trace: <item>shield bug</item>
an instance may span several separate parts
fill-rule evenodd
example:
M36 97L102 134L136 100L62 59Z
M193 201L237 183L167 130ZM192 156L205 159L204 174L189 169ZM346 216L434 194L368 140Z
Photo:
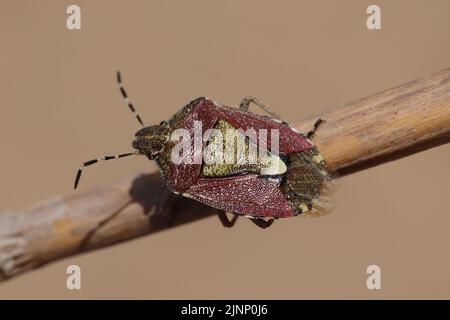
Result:
M167 121L162 121L159 125L145 126L123 87L120 73L118 71L117 80L121 94L143 128L136 132L132 145L136 151L113 156L106 156L83 163L77 172L74 188L78 185L83 168L101 161L120 158L132 155L143 155L158 163L167 185L172 192L198 201L220 210L219 216L223 224L229 227L233 225L238 216L246 216L263 229L270 226L274 219L303 215L320 215L330 210L328 197L336 174L329 171L324 160L311 140L319 126L326 121L318 119L308 134L303 134L282 120L263 103L255 97L244 97L238 108L227 107L205 97L198 98L190 102ZM271 116L258 115L249 111L251 102L265 111ZM232 220L228 220L225 212L230 212L235 215ZM216 161L206 161L206 154L210 155ZM251 151L257 150L257 157L250 157ZM179 153L182 140L184 148ZM231 158L231 162L223 158Z

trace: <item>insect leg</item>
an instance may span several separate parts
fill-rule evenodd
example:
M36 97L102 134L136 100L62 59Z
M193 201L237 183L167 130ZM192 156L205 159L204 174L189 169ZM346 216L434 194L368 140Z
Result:
M139 155L139 153L135 152L131 153L129 153L121 154L113 156L104 156L100 158L87 161L83 163L80 167L77 172L76 179L75 177L74 189L76 189L80 180L82 172L85 166L86 167L99 162L108 160L121 158L133 155Z
M310 130L307 134L307 138L311 139L315 134L317 130L322 124L326 123L326 121L324 120L319 118L315 123L312 130Z
M273 223L275 219L265 220L261 218L251 218L250 220L256 225L261 228L264 229L265 229L271 226Z
M234 214L233 213L233 217L230 221L225 211L221 210L220 209L217 213L219 219L223 225L225 227L229 228L233 227L236 222L238 218L238 215Z
M117 71L117 81L119 88L120 91L128 106L130 110L136 117L139 123L143 126L144 126L144 124L140 116L137 112L134 106L130 100L129 99L127 93L124 88L122 83L122 79L120 71Z
M240 103L239 109L243 111L248 111L249 109L250 103L253 103L268 113L273 117L279 120L282 120L280 116L274 112L265 104L254 96L247 96L242 99Z

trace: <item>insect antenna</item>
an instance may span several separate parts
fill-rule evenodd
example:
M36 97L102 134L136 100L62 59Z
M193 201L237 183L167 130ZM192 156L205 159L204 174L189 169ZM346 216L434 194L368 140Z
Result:
M137 112L133 104L129 99L126 91L123 85L120 71L117 71L117 82L121 93L131 112L134 114L141 125L144 126L144 124L140 116Z
M78 170L76 176L74 185L74 189L76 189L79 183L83 168L99 162L113 159L117 159L133 155L140 155L140 153L136 152L132 152L134 153L127 153L111 156L104 156L100 158L87 161L82 164Z

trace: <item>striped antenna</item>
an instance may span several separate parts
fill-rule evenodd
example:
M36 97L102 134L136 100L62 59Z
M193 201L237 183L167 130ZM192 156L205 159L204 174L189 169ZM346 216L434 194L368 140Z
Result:
M139 155L139 153L138 152L134 152L132 153L128 153L111 156L104 156L100 158L87 161L83 163L80 167L77 172L76 179L75 177L74 189L76 189L79 183L81 177L82 171L85 167L92 165L99 162L113 159L117 159L133 155Z
M120 71L117 71L117 80L119 88L119 89L129 108L132 113L134 114L141 125L144 126L144 124L140 116L137 112L134 106L130 100L129 99L126 91L124 87L123 87L121 74Z

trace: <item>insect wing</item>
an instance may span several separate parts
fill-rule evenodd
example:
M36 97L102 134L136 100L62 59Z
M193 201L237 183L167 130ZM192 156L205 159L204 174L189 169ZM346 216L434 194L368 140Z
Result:
M293 212L282 193L277 183L259 177L255 174L246 174L222 178L200 178L195 185L191 186L185 195L213 207L227 211L255 217L271 217L280 218L293 216Z
M314 146L313 144L287 124L278 121L269 117L263 116L249 112L242 111L231 107L222 106L217 108L219 118L225 119L228 122L235 127L241 129L245 132L246 130L253 129L259 133L261 129L267 130L267 149L272 151L271 140L272 142L271 133L273 129L278 130L279 144L279 154L288 154L308 149Z

